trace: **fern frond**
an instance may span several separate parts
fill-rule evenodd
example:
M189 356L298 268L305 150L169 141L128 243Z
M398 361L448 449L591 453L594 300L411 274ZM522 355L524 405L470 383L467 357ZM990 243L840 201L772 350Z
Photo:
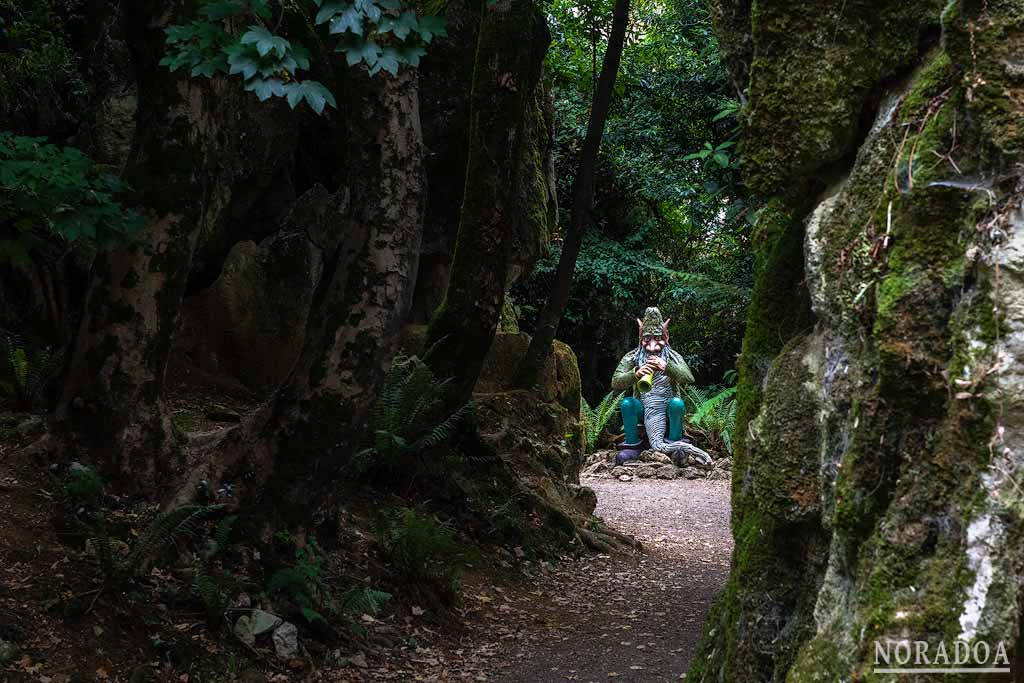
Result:
M699 407L692 419L692 422L698 425L702 424L708 416L712 414L722 403L733 396L736 391L736 387L728 387L712 397L704 401Z
M420 451L429 449L451 439L454 435L455 431L459 424L473 409L473 404L470 402L465 404L454 413L441 423L433 428L430 433L416 441L412 446L412 451Z
M223 505L204 506L200 505L186 505L158 516L137 541L124 564L125 570L130 573L138 572L147 561L180 539L187 537L195 537L198 526L209 517L223 509Z
M393 596L389 593L373 589L367 586L358 586L350 589L343 594L340 599L340 611L347 616L357 616L363 614L376 615Z
M238 519L238 515L230 515L223 518L217 525L211 539L213 543L213 551L209 558L211 558L221 553L229 544L231 534Z

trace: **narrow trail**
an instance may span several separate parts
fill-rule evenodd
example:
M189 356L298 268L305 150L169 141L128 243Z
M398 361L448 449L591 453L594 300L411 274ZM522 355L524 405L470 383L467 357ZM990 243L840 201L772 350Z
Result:
M535 581L535 589L506 605L476 627L504 633L492 660L492 671L486 680L508 683L635 681L644 683L683 680L712 601L726 580L732 543L729 528L729 481L622 481L592 478L583 482L598 493L597 514L619 530L635 535L643 542L648 552L633 557L600 555L557 566Z

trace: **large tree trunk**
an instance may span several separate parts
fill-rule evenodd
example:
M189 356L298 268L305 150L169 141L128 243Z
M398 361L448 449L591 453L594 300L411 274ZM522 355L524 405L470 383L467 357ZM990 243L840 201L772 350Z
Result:
M471 100L469 156L459 230L445 298L429 325L426 361L438 377L452 379L450 400L455 406L469 399L500 320L511 260L510 252L516 236L531 217L522 196L532 180L525 177L523 157L534 148L529 142L531 120L526 114L534 99L549 38L544 18L533 1L499 0L495 5L481 3L483 13L478 36Z
M149 488L178 466L173 430L162 404L166 360L198 233L205 226L212 229L230 199L232 185L248 181L286 148L294 134L273 123L277 108L253 107L255 100L233 83L184 79L157 64L164 51L164 28L180 16L180 3L168 10L165 3L147 2L125 6L125 23L139 90L137 129L125 179L137 190L135 201L148 216L146 228L129 246L96 255L80 326L70 358L70 372L54 419L58 434L65 431L77 439L77 445L106 461L109 470L134 489ZM243 136L248 140L245 149L228 148Z
M616 78L623 50L629 14L630 0L616 0L613 12L611 32L594 95L589 121L572 190L573 196L572 219L564 240L551 292L540 314L536 328L519 374L519 383L527 388L536 384L538 373L551 354L551 346L568 300L575 267L585 233L590 224L594 198L596 170L600 145L609 111Z
M875 680L876 644L890 654L897 643L925 642L933 658L940 643L953 655L954 639L1005 647L1012 661L1021 628L1024 502L1019 484L1024 470L1024 205L1023 83L1013 64L1024 63L1024 14L1018 1L801 2L718 0L719 31L735 56L752 52L743 157L748 186L772 198L757 222L757 281L741 358L732 522L736 546L728 585L719 598L687 680L739 683ZM978 673L940 678L979 681Z
M404 68L397 77L354 75L348 95L347 128L343 145L349 156L338 160L344 176L332 210L323 215L343 236L334 250L325 256L324 272L313 298L304 346L289 379L269 402L223 440L198 454L200 462L173 502L194 498L201 481L220 493L222 502L252 502L261 498L290 520L304 520L336 483L335 474L365 439L369 414L411 305L421 238L425 190L416 72Z

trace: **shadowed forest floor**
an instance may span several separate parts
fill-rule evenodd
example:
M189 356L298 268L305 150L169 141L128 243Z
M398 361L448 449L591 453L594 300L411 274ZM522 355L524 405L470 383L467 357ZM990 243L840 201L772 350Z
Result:
M247 651L222 627L210 628L202 613L165 595L176 583L171 570L156 570L134 585L135 596L104 590L94 560L65 538L56 492L59 486L39 463L9 458L11 444L0 446L0 564L0 639L14 639L21 651L0 670L0 681L15 683L131 683L142 681L261 683L387 681L537 683L568 681L679 681L688 667L712 598L725 582L731 549L728 481L584 479L598 494L597 514L613 527L641 539L647 552L634 555L588 555L559 562L525 561L506 549L482 557L463 577L462 597L450 618L436 619L432 609L398 604L378 619L363 615L369 638L349 644L322 644L304 630L301 643L311 651L306 665L286 668L265 655Z
M492 654L493 667L485 680L513 683L572 681L674 681L683 680L712 600L727 578L731 546L729 530L729 481L621 481L593 478L582 483L597 490L599 503L596 513L618 530L634 535L643 542L648 553L635 556L592 556L558 565L518 591L506 586L475 597L494 597L472 615L472 635L488 641L475 649Z

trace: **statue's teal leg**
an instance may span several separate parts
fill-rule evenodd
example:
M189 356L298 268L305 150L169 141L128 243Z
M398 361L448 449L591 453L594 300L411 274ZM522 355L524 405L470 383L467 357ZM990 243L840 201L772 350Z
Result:
M685 403L681 397L675 397L670 400L667 410L669 423L669 430L668 441L678 441L682 438L685 413Z
M636 397L624 397L620 405L620 410L624 428L625 438L625 444L635 444L639 443L638 429L638 422L642 412L642 404Z

